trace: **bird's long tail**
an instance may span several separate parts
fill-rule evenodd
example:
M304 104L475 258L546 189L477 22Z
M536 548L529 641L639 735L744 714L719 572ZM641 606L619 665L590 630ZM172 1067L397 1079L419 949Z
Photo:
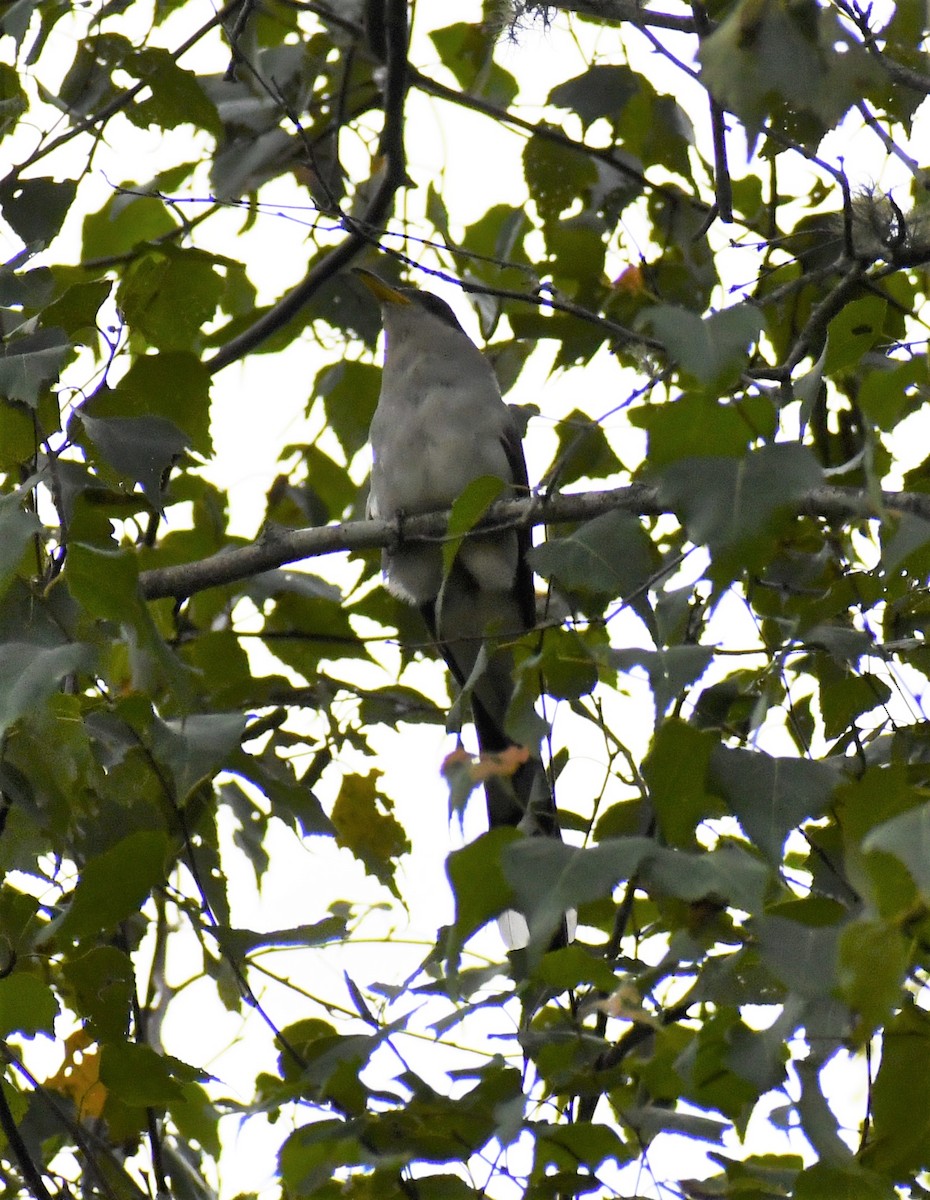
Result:
M498 754L518 744L506 733L506 718L514 690L514 663L506 644L508 636L519 636L527 628L525 616L511 591L490 592L477 588L467 572L454 570L443 591L441 619L437 619L437 603L425 604L420 610L437 646L460 688L470 688L470 704L480 751L484 754ZM522 829L526 834L561 837L553 790L537 746L527 746L531 756L510 776L491 776L485 786L489 823L490 827L508 826ZM497 632L498 642L485 636L490 625Z
M435 604L422 606L423 617L459 687L471 686L471 708L480 751L485 754L501 753L517 744L505 731L505 719L513 689L513 662L505 646L501 646L489 658L484 670L476 679L472 679L483 638L443 640L437 630ZM510 776L494 774L484 781L489 827L514 827L531 836L543 836L562 839L553 789L538 753L532 755ZM529 939L528 923L522 913L508 909L498 921L500 932L509 950L517 950L527 946ZM550 950L564 947L572 940L575 920L574 915L568 913L550 940Z

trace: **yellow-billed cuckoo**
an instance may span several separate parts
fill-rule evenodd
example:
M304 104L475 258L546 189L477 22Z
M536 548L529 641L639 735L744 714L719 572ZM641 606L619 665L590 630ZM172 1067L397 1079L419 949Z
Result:
M502 398L492 367L464 331L449 306L440 298L417 289L390 285L368 271L355 272L380 301L387 343L379 402L369 430L373 454L369 504L369 515L383 519L449 508L472 481L487 475L503 480L510 495L528 495L527 474L517 420ZM459 687L470 684L472 713L481 751L494 754L514 745L504 726L514 688L513 661L506 645L535 626L535 590L526 556L530 545L529 531L509 529L465 538L446 579L439 544L399 544L384 551L383 566L390 591L418 608ZM528 748L532 755L509 779L493 777L485 784L489 826L515 826L529 834L560 835L553 794L536 746ZM483 648L483 670L472 678Z

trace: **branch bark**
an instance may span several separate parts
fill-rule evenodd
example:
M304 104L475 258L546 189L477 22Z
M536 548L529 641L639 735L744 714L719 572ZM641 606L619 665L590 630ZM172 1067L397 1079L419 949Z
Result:
M212 587L229 584L297 561L342 552L355 552L386 547L396 542L439 541L446 535L449 512L435 512L392 521L366 520L267 534L251 545L218 553L200 561L144 571L140 576L141 592L146 599L173 597L180 599ZM644 484L635 484L622 488L556 496L546 500L537 496L496 502L474 529L479 530L583 522L611 511L625 511L638 516L658 516L670 511L662 502L657 488ZM913 514L930 522L930 494L883 492L880 507L862 490L823 485L808 492L795 506L799 514L831 520L880 519L886 513Z
M7 1102L6 1097L0 1083L0 1128L19 1167L24 1181L31 1191L35 1200L52 1200L43 1180L41 1171L32 1159Z
M538 3L528 3L523 6L525 11L544 10L550 7L603 21L627 22L640 27L650 26L688 33L695 32L694 22L690 17L680 16L650 9L644 6L641 0L548 0Z

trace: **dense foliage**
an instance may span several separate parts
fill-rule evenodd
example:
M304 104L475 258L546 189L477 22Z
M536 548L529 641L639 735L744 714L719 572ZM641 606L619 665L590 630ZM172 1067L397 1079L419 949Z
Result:
M649 1193L803 1200L930 1195L930 726L927 715L930 526L925 299L930 223L914 128L927 93L925 5L834 0L589 0L551 5L389 0L233 0L217 12L188 0L119 0L82 10L58 0L21 0L0 6L0 134L11 169L0 184L6 263L0 270L0 1196L235 1195L235 1123L263 1125L270 1196L443 1198ZM449 710L418 621L379 586L377 550L399 531L363 521L366 428L378 394L378 313L348 268L357 262L448 295L489 350L509 399L524 403L536 497L496 515L540 526L533 566L565 613L523 640L513 729L552 716L552 766L569 845L483 834L448 856L455 917L411 963L385 936L376 969L356 955L340 1006L299 987L291 966L363 944L365 898L326 899L307 868L287 927L257 932L238 923L228 881L244 868L267 890L279 869L281 837L354 856L402 923L406 856L419 831L384 792L382 768L422 724L441 730ZM283 386L307 438L284 445L262 512L233 528L217 444L229 444L233 392L247 388L255 430ZM273 1032L253 1050L251 1095L231 1095L197 1046L225 1012ZM529 947L483 962L468 939L514 902L529 916ZM459 756L447 768L457 812L483 767ZM422 1069L409 1053L423 1006L440 1067ZM453 512L460 534L486 515L480 488ZM579 910L578 941L546 951L567 907ZM199 988L194 1028L171 1025L188 989ZM684 1147L704 1146L703 1183L688 1182ZM486 1052L453 1054L480 1027ZM290 988L295 1019L273 1002Z

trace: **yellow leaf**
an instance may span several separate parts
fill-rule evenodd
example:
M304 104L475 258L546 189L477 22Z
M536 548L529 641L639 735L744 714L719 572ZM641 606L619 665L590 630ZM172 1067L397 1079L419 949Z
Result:
M45 1086L72 1100L78 1112L79 1119L97 1118L101 1116L107 1096L107 1088L99 1081L100 1052L98 1048L88 1049L94 1042L82 1028L71 1035L65 1041L65 1058L59 1071L45 1081Z

